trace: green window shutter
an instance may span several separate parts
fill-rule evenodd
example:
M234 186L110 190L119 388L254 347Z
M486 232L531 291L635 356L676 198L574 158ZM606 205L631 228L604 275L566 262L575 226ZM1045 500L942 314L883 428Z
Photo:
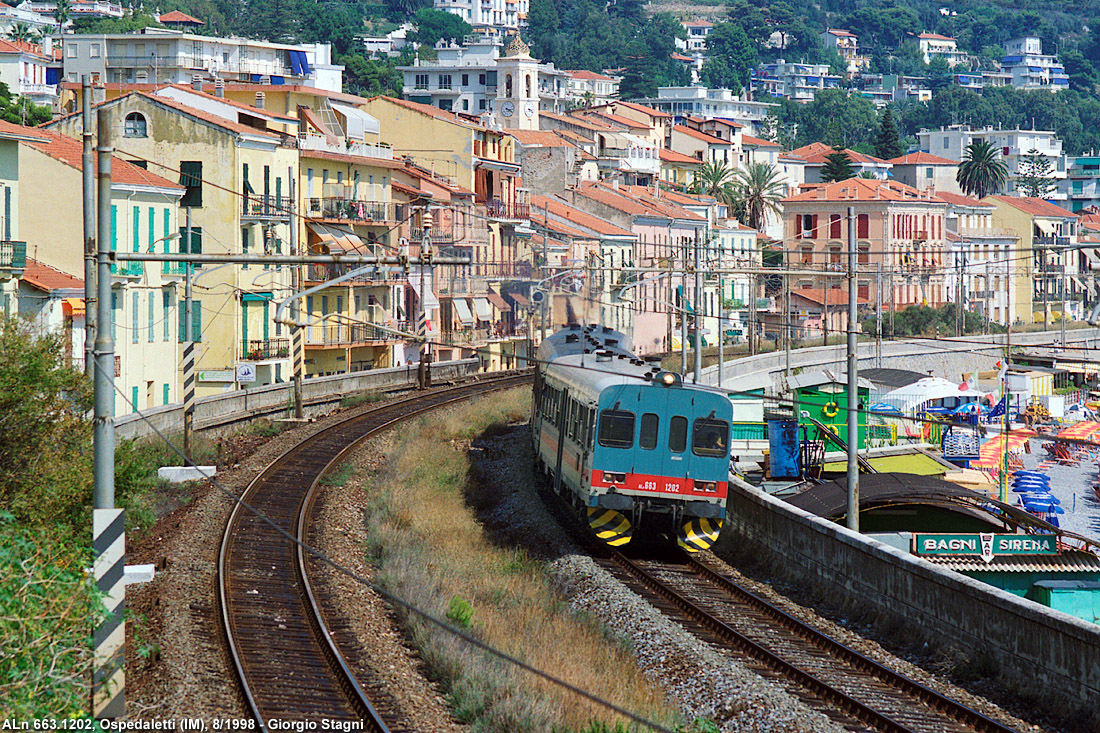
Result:
M151 343L155 341L155 292L151 290L147 294L148 302L148 306L147 310L148 314L148 323L147 340Z
M251 234L251 227L242 227L241 231L242 243L242 254L249 254ZM242 269L248 269L248 263L242 263Z
M131 409L134 413L138 411L138 387L133 385L131 392Z
M162 335L163 341L169 341L171 336L170 321L170 315L172 300L172 294L170 290L164 290L162 293L162 303L163 317L162 321L163 327L163 333Z
M112 292L111 297L112 316L111 323L111 335L112 341L117 341L117 325L120 314L120 303L117 292Z
M171 210L166 207L163 211L162 252L166 254L170 253L170 240L168 239L171 227ZM162 262L162 273L167 274L171 271L173 263Z
M192 299L192 340L196 342L201 341L202 328L201 307L201 301L197 299ZM179 316L179 340L181 343L185 341L186 319L186 306L185 301L181 301L178 308Z
M134 292L131 299L132 313L132 332L131 337L132 343L138 343L140 339L139 313L140 311L140 293Z
M167 405L169 404L170 396L170 387L168 383L163 384L163 399L162 404Z
M117 252L118 239L117 218L117 205L111 205L111 223L110 246L110 252ZM113 264L111 266L111 272L115 273L117 269L117 265Z
M134 253L140 253L140 207L134 205L133 210L132 225L133 229L132 236L132 245ZM143 262L133 261L128 264L126 269L129 274L142 274L143 268Z
M184 186L186 190L180 202L180 207L202 207L202 161L180 161L180 185Z

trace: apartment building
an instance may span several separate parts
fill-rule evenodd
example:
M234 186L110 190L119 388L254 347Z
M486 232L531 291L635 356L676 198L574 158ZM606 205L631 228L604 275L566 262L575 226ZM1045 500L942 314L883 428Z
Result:
M946 224L951 259L945 273L945 287L952 302L959 304L965 309L1001 325L1017 322L1022 314L1030 314L1032 293L1029 284L1016 273L1019 258L1015 253L1019 239L1015 231L994 226L993 216L996 206L988 201L980 201L957 193L938 191L936 195L947 203Z
M769 110L777 106L774 102L756 101L745 96L734 94L730 89L712 89L702 86L688 86L684 87L658 87L658 96L654 98L642 98L633 101L637 103L671 115L674 122L679 123L683 118L690 117L719 118L738 123L759 132L759 126L767 118Z
M828 156L836 152L832 147L820 142L816 142L791 151L789 155L804 161L803 172L803 179L807 184L822 183L821 171L825 164ZM889 177L893 163L849 149L842 150L851 161L853 170L857 176L867 173L874 175L876 179L885 180Z
M63 80L77 84L86 74L95 82L110 84L189 84L196 75L205 80L221 79L226 82L246 82L270 84L301 84L340 92L342 81L342 67L331 64L331 47L327 44L290 45L245 39L194 35L168 29L149 27L133 33L115 34L67 34L61 37L63 56Z
M923 192L897 182L854 178L842 182L805 184L800 192L782 200L789 265L811 269L841 271L846 270L849 232L848 207L853 208L859 274L858 291L861 298L873 297L879 273L883 273L882 294L884 308L901 309L916 303L937 307L945 302L944 267L946 202L930 192ZM842 279L809 276L796 278L790 285L795 291L844 288Z
M709 21L703 20L694 20L692 21L684 21L682 24L687 36L682 42L682 49L690 53L705 53L707 49L707 40L715 25ZM677 39L677 45L681 45L680 39Z
M526 26L529 9L529 0L434 0L435 9L457 15L478 30L493 30L503 33L517 31Z
M1066 178L1059 181L1058 198L1063 199L1070 210L1076 213L1093 206L1100 206L1100 156L1090 154L1079 156L1067 156L1066 161Z
M841 77L830 73L829 65L788 62L779 58L776 62L762 65L752 71L751 83L754 94L777 98L784 98L802 102L811 102L820 90L841 88Z
M820 35L823 47L836 51L845 63L849 78L870 66L870 57L860 54L858 36L847 30L839 29L828 29Z
M918 151L891 159L887 162L891 164L891 175L895 180L919 190L931 189L938 193L948 192L962 195L962 191L957 181L958 161Z
M1007 166L1009 177L1006 190L1010 192L1016 190L1016 182L1021 172L1021 166L1026 162L1022 159L1033 150L1047 158L1051 164L1051 175L1057 184L1066 178L1066 160L1063 154L1062 142L1053 131L1014 129L999 129L992 126L974 129L967 125L955 125L938 130L921 130L917 135L920 151L959 161L964 160L966 147L974 141L986 141L1000 153L1000 158Z
M924 59L924 63L929 64L935 58L942 58L953 68L968 61L968 55L958 49L956 39L951 37L933 33L924 32L917 35L918 47Z
M1056 91L1068 89L1069 81L1064 67L1055 55L1042 54L1042 42L1040 38L1028 36L1012 39L1005 43L1005 55L1000 64L1002 72L1011 74L1011 85L1017 88L1028 90L1041 89Z
M84 266L84 235L80 216L43 217L61 201L80 202L82 194L82 142L52 131L34 130L35 140L22 141L18 150L20 183L19 209L20 235L27 243L28 263L18 297L18 311L46 326L64 329L66 351L75 367L83 368L84 342L83 282ZM120 414L177 401L182 379L173 366L179 364L179 343L183 340L179 291L182 270L157 263L127 262L112 266L112 333L115 343L115 413ZM179 237L177 212L185 187L115 156L112 162L110 217L110 250L135 252L161 251Z
M0 82L5 83L12 94L27 98L31 102L55 109L58 100L60 65L55 58L52 40L47 38L39 43L10 40L0 40Z
M609 75L586 70L564 70L568 77L566 83L566 100L569 104L576 105L590 106L606 104L618 97L622 77Z

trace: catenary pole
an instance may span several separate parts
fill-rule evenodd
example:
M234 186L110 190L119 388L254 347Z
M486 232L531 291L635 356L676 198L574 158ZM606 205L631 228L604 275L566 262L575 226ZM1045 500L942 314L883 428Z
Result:
M848 528L859 532L859 478L857 460L857 452L859 443L858 428L859 407L858 403L857 342L857 300L858 294L857 255L854 207L849 206L847 210L848 218L848 318L847 351L848 390L847 401L847 484L848 491L847 524Z
M701 276L700 231L695 229L693 265L694 289L694 316L693 320L694 326L694 348L693 383L697 383L702 367L702 347L700 314L702 307L703 281Z
M90 84L88 76L84 75L82 79L82 140L83 144L82 165L83 202L84 266L85 292L85 342L84 355L85 373L90 379L94 379L96 304L96 270L97 266L95 157L90 95Z
M304 376L304 333L302 327L296 322L300 320L300 303L296 301L293 312L296 323L291 327L291 356L293 369L294 417L298 420L304 419L302 387ZM299 236L297 212L298 203L296 189L296 180L293 167L288 170L290 217L290 254L297 256L299 252ZM299 292L302 280L302 265L292 267L292 292Z
M96 719L117 718L125 715L125 693L124 688L125 602L124 581L125 553L124 510L114 508L114 462L115 458L114 407L114 347L111 317L112 273L109 246L112 166L111 121L107 110L100 108L97 121L98 144L97 322L99 326L95 336L94 415L93 431L94 449L93 543L95 553L93 572L98 590L102 593L107 614L95 632L94 664L92 686L92 714Z
M183 377L184 395L184 421L183 450L187 462L192 462L192 437L196 387L195 378L195 346L193 338L193 277L194 263L185 262L185 294L184 349L183 354L184 366ZM186 243L183 251L194 255L192 219L192 206L186 207Z

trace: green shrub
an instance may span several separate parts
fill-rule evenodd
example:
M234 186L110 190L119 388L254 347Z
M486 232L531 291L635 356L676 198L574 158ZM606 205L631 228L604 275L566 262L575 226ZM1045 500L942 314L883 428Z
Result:
M473 608L469 603L460 597L453 597L450 602L446 617L452 624L460 628L467 629L470 627L473 615Z

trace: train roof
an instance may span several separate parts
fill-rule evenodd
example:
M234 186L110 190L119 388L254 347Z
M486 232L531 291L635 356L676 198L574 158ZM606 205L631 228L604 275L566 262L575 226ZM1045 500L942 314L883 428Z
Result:
M593 353L598 350L608 351L615 355L623 354L633 359L631 337L608 326L571 324L565 328L554 333L543 340L538 349L538 357L544 364L566 355L581 354L586 349Z
M618 386L637 386L654 385L653 379L663 371L659 363L646 363L625 355L621 359L617 354L605 359L604 355L590 354L572 354L559 357L546 367L546 374L563 382L575 393L580 392L594 400L606 389ZM707 392L728 400L726 393L708 385L683 382L680 386L671 388Z

